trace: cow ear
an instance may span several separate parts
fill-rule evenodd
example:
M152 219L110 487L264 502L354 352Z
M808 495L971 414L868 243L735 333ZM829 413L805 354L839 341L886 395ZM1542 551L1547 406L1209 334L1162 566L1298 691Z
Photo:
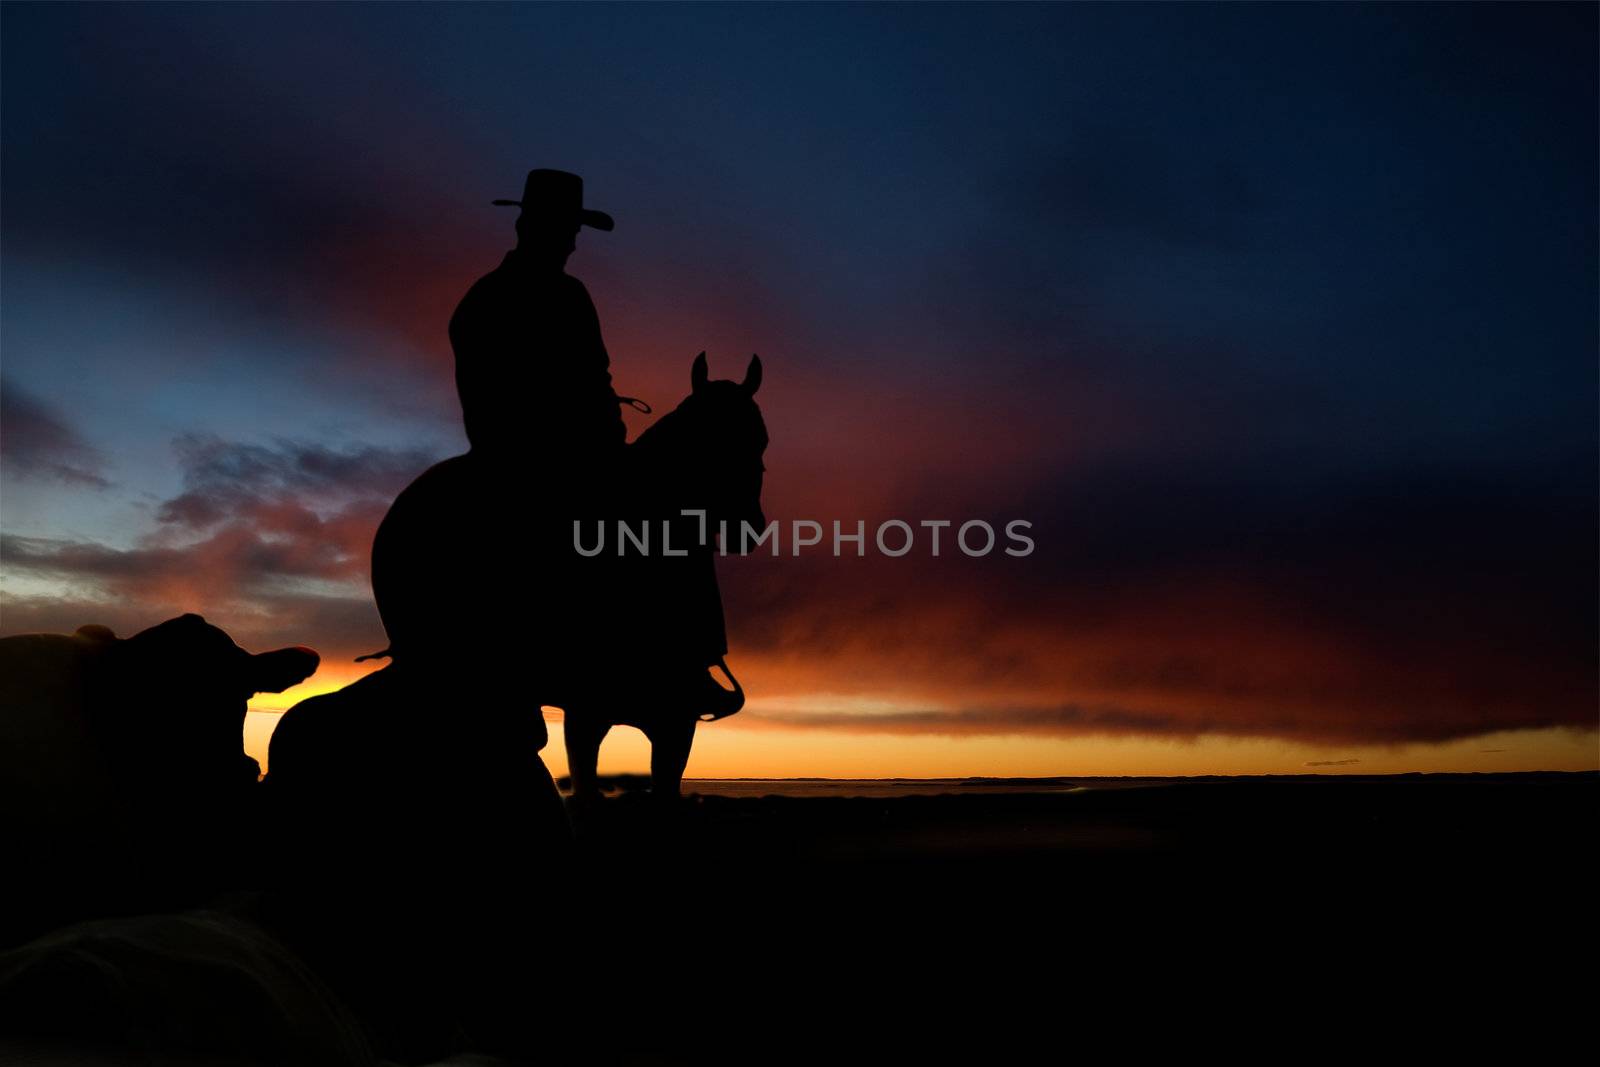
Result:
M694 360L691 370L691 380L692 392L697 393L702 392L708 381L708 368L706 354L703 350Z
M278 693L298 684L316 671L321 658L314 650L301 646L294 646L250 656L250 671L249 687L253 693Z
M75 632L75 636L96 643L103 643L115 641L116 637L113 631L108 627L98 624L87 624L78 628Z
M741 385L747 395L753 396L761 385L763 373L762 364L758 355L753 354L743 381Z

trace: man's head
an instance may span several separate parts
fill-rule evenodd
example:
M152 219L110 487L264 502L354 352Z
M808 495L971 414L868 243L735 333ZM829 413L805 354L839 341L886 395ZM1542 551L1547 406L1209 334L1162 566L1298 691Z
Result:
M579 225L563 219L530 213L525 210L516 220L517 247L520 254L538 265L555 269L563 268L575 248Z
M495 200L496 206L519 206L522 210L516 224L519 251L541 264L561 268L574 249L578 229L584 225L610 232L614 227L614 220L605 213L583 208L583 180L577 175L558 170L536 169L528 173L521 201Z

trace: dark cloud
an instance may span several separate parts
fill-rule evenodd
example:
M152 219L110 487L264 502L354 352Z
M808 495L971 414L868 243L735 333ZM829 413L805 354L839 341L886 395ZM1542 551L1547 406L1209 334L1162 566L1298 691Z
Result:
M197 611L262 644L322 642L372 651L383 639L366 586L372 537L394 495L433 460L425 451L358 446L346 449L282 440L264 446L189 435L176 442L186 490L157 507L158 526L126 549L92 541L0 535L0 554L8 573L46 578L73 592L53 603L30 597L7 597L5 630L71 630L90 620L122 628L141 627L185 611Z
M390 93L404 92L405 77L363 66L356 58L369 32L331 12L302 19L293 27L262 11L123 11L109 7L90 20L69 12L24 11L9 26L4 51L7 84L34 86L27 107L6 107L4 227L8 257L109 262L152 285L198 295L259 336L289 328L339 345L357 328L365 343L342 354L334 375L374 365L392 370L402 360L438 380L446 347L443 324L473 273L472 220L483 217L483 199L439 195L460 179L449 116L421 107L399 107L377 85L387 79ZM332 108L302 88L312 84L344 101ZM285 78L278 62L291 62L299 77Z
M385 510L381 505L358 503L327 519L291 505L285 510L261 509L237 515L199 540L167 545L153 538L138 547L123 549L92 542L0 535L7 569L76 582L86 580L146 593L170 587L199 588L209 584L217 597L244 595L265 583L286 579L352 580L365 572L365 549Z
M1359 758L1346 758L1348 759L1313 761L1308 761L1303 764L1307 767L1323 767L1346 766L1358 764L1362 762Z
M1593 728L1600 621L1593 596L1600 511L1576 461L1549 469L1421 468L1403 474L1301 481L1196 467L1061 476L967 501L999 528L1008 516L1029 517L1038 549L1028 558L930 556L925 543L905 559L811 557L730 561L722 566L735 651L788 665L772 683L785 691L893 693L936 710L890 714L874 711L810 720L864 730L1071 734L1097 731L1182 736L1216 733L1347 743L1438 741L1521 728ZM1517 509L1504 507L1507 484L1519 486ZM949 500L931 513L960 515Z
M4 602L4 621L0 633L69 633L89 623L107 626L120 636L127 636L190 610L197 610L246 648L261 650L299 644L314 646L332 661L379 649L387 642L371 598L281 594L256 595L245 600L224 595L187 605L100 595L87 594L61 597L7 596Z
M1016 187L1012 201L1081 239L1095 233L1118 233L1167 246L1213 248L1238 246L1253 236L1267 197L1261 182L1242 162L1219 152L1214 142L1173 140L1166 131L1102 121L1081 125L1057 155L1012 175Z
M104 490L112 484L104 475L105 458L85 441L57 409L10 381L0 381L0 452L7 469L26 477L56 480L71 485Z
M174 443L184 475L185 492L163 503L157 513L160 522L200 530L240 514L254 514L259 522L272 527L309 529L314 524L309 508L330 503L347 510L355 500L388 500L438 457L423 449L391 449L363 446L343 451L311 443L279 440L270 445L229 442L213 436L186 435Z
M1069 705L1052 708L971 707L957 710L939 709L881 712L835 712L762 710L761 718L789 726L879 733L960 736L989 735L1038 735L1072 736L1104 734L1138 734L1195 737L1210 733L1229 733L1225 723L1197 721L1155 711L1138 711L1116 707L1089 707Z

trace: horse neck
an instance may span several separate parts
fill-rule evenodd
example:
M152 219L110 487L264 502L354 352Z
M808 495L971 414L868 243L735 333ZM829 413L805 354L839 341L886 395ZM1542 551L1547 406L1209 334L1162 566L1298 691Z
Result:
M699 458L692 454L691 444L696 432L696 416L692 410L686 411L682 405L664 415L639 435L633 445L638 470L649 478L651 488L659 487L670 492L679 492L694 487L694 479L699 472L696 468Z

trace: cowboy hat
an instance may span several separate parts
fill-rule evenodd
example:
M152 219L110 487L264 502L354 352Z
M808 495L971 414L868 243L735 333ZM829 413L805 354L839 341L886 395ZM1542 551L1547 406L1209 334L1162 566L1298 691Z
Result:
M609 214L583 208L583 182L579 175L552 169L534 169L527 174L522 200L497 199L491 202L496 206L519 206L526 213L575 218L579 224L605 231L614 230L614 221Z

